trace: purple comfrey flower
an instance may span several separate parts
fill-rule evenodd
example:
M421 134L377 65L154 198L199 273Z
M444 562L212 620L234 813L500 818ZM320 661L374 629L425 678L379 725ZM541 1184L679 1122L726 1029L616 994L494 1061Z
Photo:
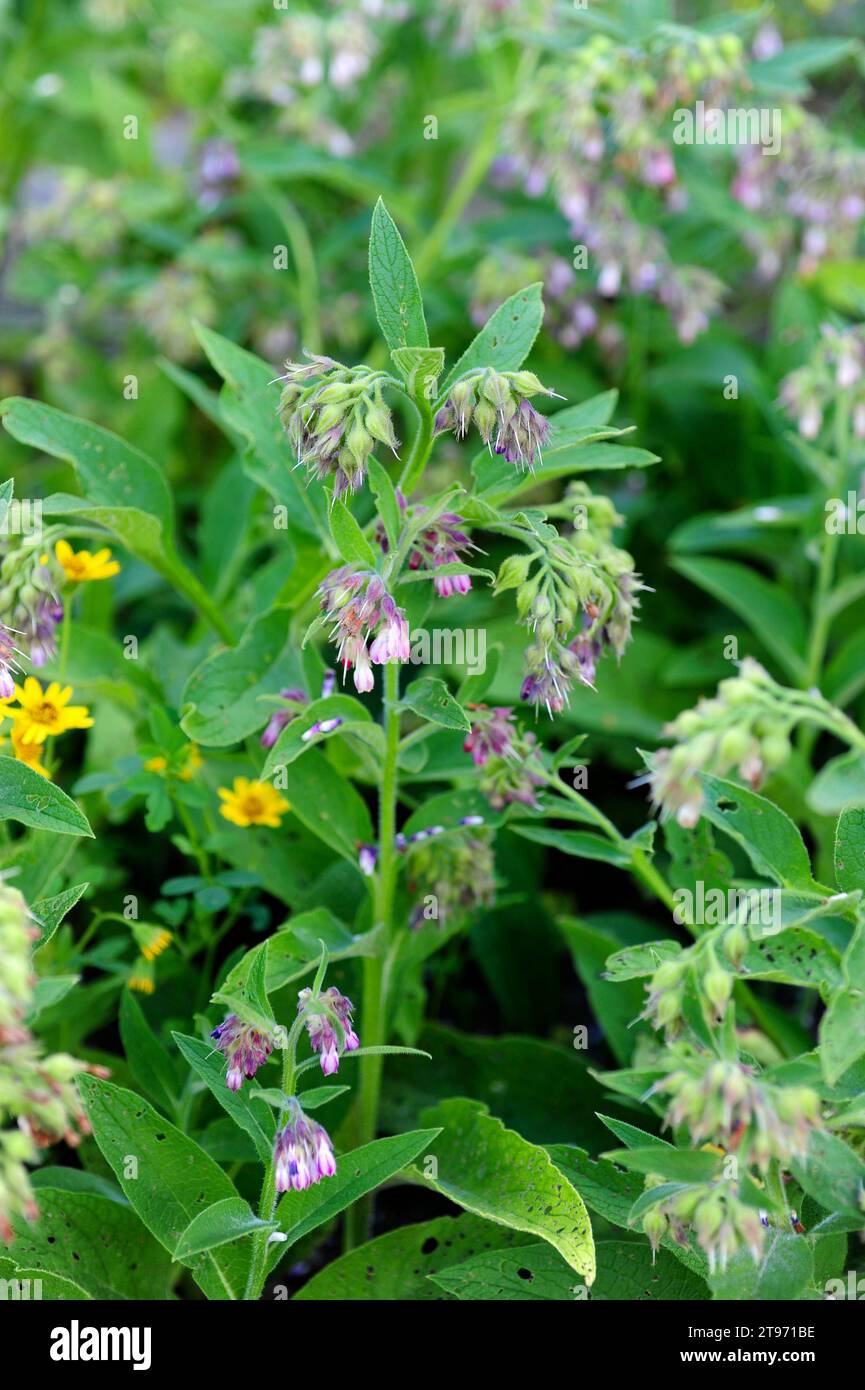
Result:
M528 397L540 393L551 395L556 394L544 387L534 373L523 371L500 373L488 368L459 379L451 389L447 399L436 415L434 429L438 432L453 430L458 437L464 437L470 422L474 424L486 444L520 468L532 470L549 436L550 424L531 404Z
M332 732L344 722L342 718L338 717L317 721L301 735L301 741L307 742L317 735L322 734L327 734Z
M198 193L197 202L202 209L211 210L216 207L231 190L241 172L240 160L234 147L227 139L215 138L204 143L200 151L197 175Z
M334 1074L338 1069L340 1055L345 1051L353 1051L361 1045L352 1025L353 1003L333 986L315 997L309 988L300 991L298 997L298 1012L306 1014L306 1025L312 1049L320 1054L322 1072L327 1076Z
M243 1079L252 1079L258 1069L268 1060L273 1048L272 1038L240 1020L236 1015L231 1014L211 1032L211 1036L217 1048L226 1058L228 1062L226 1081L229 1089L234 1092L240 1089Z
M289 437L296 451L299 464L303 464L321 481L331 479L334 499L359 489L364 481L369 457L378 442L397 452L398 442L394 433L391 413L381 396L385 374L363 366L349 369L329 358L312 357L308 364L287 363L280 408ZM308 377L321 377L318 382L307 384Z
M463 750L471 755L476 766L481 768L491 756L508 758L513 755L513 739L516 731L513 726L514 716L513 711L507 707L498 707L488 708L484 705L468 706L472 711L472 727L464 742Z
M414 570L421 568L436 570L448 564L458 563L462 552L478 549L463 531L465 523L461 517L454 513L444 513L419 534L409 557L409 567ZM472 588L470 575L445 575L434 579L435 592L441 597L467 594ZM418 507L414 512L419 513L426 509Z
M276 742L283 728L300 713L300 708L309 703L308 699L304 691L298 688L284 688L279 692L281 698L299 707L295 709L276 710L271 716L260 738L260 743L263 748L270 749Z
M378 848L373 845L365 845L363 844L359 846L358 857L359 868L364 875L368 877L372 876L375 870L378 854Z
M336 1164L331 1141L325 1129L305 1114L297 1100L293 1098L291 1104L291 1119L276 1136L274 1151L276 1192L301 1191L336 1172Z
M355 688L362 692L372 690L374 682L371 663L382 664L393 661L406 662L410 655L409 628L404 614L386 591L379 576L363 571L355 571L347 564L329 574L319 587L320 601L328 622L332 622L331 640L338 642L338 654L344 670L353 667ZM373 641L368 649L367 642L372 635Z
M478 827L485 824L485 818L480 815L469 815L460 818L458 822L459 826L474 827Z
M56 655L56 627L63 617L63 603L52 595L41 598L33 615L28 614L24 635L29 645L29 657L33 668L40 668Z
M501 422L493 447L496 454L501 455L520 469L533 470L536 456L540 459L542 447L546 445L550 431L549 421L536 410L528 400L523 400L510 418Z
M15 688L15 680L13 672L20 672L21 668L15 657L19 654L12 639L11 630L0 621L0 699L10 699L14 696Z
M332 670L326 670L322 681L321 694L322 699L328 698L333 695L336 681L336 673Z

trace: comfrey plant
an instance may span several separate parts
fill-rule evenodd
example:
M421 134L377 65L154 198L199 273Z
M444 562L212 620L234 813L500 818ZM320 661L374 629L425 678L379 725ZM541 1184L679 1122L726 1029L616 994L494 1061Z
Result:
M14 829L0 862L19 869L41 930L30 989L23 907L10 897L22 1008L76 1073L81 1108L37 1114L31 1088L10 1107L37 1134L83 1133L80 1178L34 1175L38 1220L17 1167L8 1178L12 1269L42 1269L99 1298L108 1278L124 1297L258 1299L299 1282L298 1242L327 1261L337 1218L343 1250L307 1280L301 1298L455 1295L481 1280L493 1299L531 1282L567 1299L608 1290L622 1251L644 1290L652 1268L684 1297L813 1298L847 1259L847 1237L865 1227L862 1104L863 893L862 736L839 684L823 689L832 634L836 536L819 537L812 630L802 637L793 619L759 623L760 659L744 655L716 691L668 722L628 803L636 820L624 831L588 793L584 726L611 733L640 659L638 618L657 604L619 536L618 505L580 475L656 463L611 421L615 393L563 405L542 348L527 367L543 317L540 284L513 293L452 365L430 339L415 268L383 204L372 213L370 284L381 337L359 365L296 351L282 374L201 324L195 332L226 390L201 395L231 454L202 523L211 564L204 583L175 547L172 497L161 467L114 435L30 400L5 400L0 411L11 436L73 466L82 496L51 495L52 533L39 552L17 544L1 652L7 671L0 784ZM859 380L846 360L859 349L826 336L832 366L845 364L807 449L822 481L847 479L825 436L848 448ZM586 1067L582 1021L562 1048L554 995L564 942L613 1067ZM438 623L491 630L484 671L412 670ZM434 1192L464 1211L376 1233L373 1193L403 1181ZM62 614L42 668L18 607L37 566ZM621 869L635 881L634 911L568 917L561 905ZM83 621L123 597L107 584L76 600L76 585L116 576L109 540L132 572L121 643ZM142 1256L106 1269L103 1241L71 1265L56 1234L75 1222ZM147 567L174 593L149 625L137 618ZM537 865L547 850L578 861L578 873L542 889ZM131 870L98 856L90 816L108 844L127 827ZM111 1081L98 1071L116 1003L122 1052ZM53 754L59 734L87 755L77 783ZM490 1000L526 1035L483 1037ZM619 741L611 766L624 794L639 755ZM100 903L81 932L64 921L92 890ZM628 1232L595 1248L592 1215ZM833 740L835 756L811 779L817 737ZM186 646L175 632L185 605L196 611ZM450 1026L465 991L472 1032ZM807 825L813 858L787 808ZM61 836L77 842L73 872ZM661 587L652 550L646 580ZM484 983L466 992L464 967ZM644 718L646 744L662 726ZM390 1193L375 1213L388 1225Z

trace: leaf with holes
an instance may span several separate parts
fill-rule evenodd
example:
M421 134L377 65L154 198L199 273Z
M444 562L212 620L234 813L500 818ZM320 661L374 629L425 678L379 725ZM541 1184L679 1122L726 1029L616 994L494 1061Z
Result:
M78 1081L95 1139L123 1191L145 1226L173 1256L179 1239L195 1216L215 1202L238 1196L233 1184L219 1166L193 1141L159 1115L147 1101L129 1091L93 1076L83 1075ZM184 1259L208 1299L233 1300L243 1298L249 1271L249 1250L234 1244Z
M480 1103L465 1099L452 1099L423 1114L422 1123L442 1125L442 1134L429 1150L436 1160L435 1177L419 1170L417 1177L470 1212L547 1241L562 1254L573 1270L590 1284L595 1274L594 1246L588 1214L579 1192L554 1166L545 1150L509 1130Z

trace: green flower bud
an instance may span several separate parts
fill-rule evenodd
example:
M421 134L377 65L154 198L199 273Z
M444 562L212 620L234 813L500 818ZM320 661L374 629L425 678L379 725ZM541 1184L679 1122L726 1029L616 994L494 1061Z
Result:
M766 766L772 768L780 767L787 759L791 752L791 745L789 740L785 735L775 734L767 737L761 743L761 757Z
M532 562L531 556L524 552L510 554L504 559L499 569L495 587L497 593L522 585L526 579Z
M738 764L751 749L753 741L748 732L743 728L728 729L722 736L719 747L719 754L722 761L726 764Z
M704 992L707 998L714 1006L719 1013L723 1013L729 1001L732 991L732 977L716 964L703 975L701 983Z
M750 943L747 931L740 925L735 925L723 935L723 949L725 954L734 966L738 967L747 952Z

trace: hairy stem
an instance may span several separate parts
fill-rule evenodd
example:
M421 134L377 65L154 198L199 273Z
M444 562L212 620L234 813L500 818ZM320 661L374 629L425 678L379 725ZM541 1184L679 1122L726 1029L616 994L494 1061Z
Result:
M393 934L393 905L397 866L397 854L395 845L398 780L397 767L400 716L398 709L399 665L391 662L384 666L385 694L384 718L385 748L379 795L379 858L374 890L374 926L381 930L377 955L365 958L363 970L363 1042L368 1047L381 1046L386 1040L388 993L385 966ZM360 1088L357 1136L359 1145L371 1142L376 1137L383 1058L380 1054L360 1057ZM345 1244L349 1250L368 1236L372 1213L372 1200L368 1196L355 1203L346 1215Z

